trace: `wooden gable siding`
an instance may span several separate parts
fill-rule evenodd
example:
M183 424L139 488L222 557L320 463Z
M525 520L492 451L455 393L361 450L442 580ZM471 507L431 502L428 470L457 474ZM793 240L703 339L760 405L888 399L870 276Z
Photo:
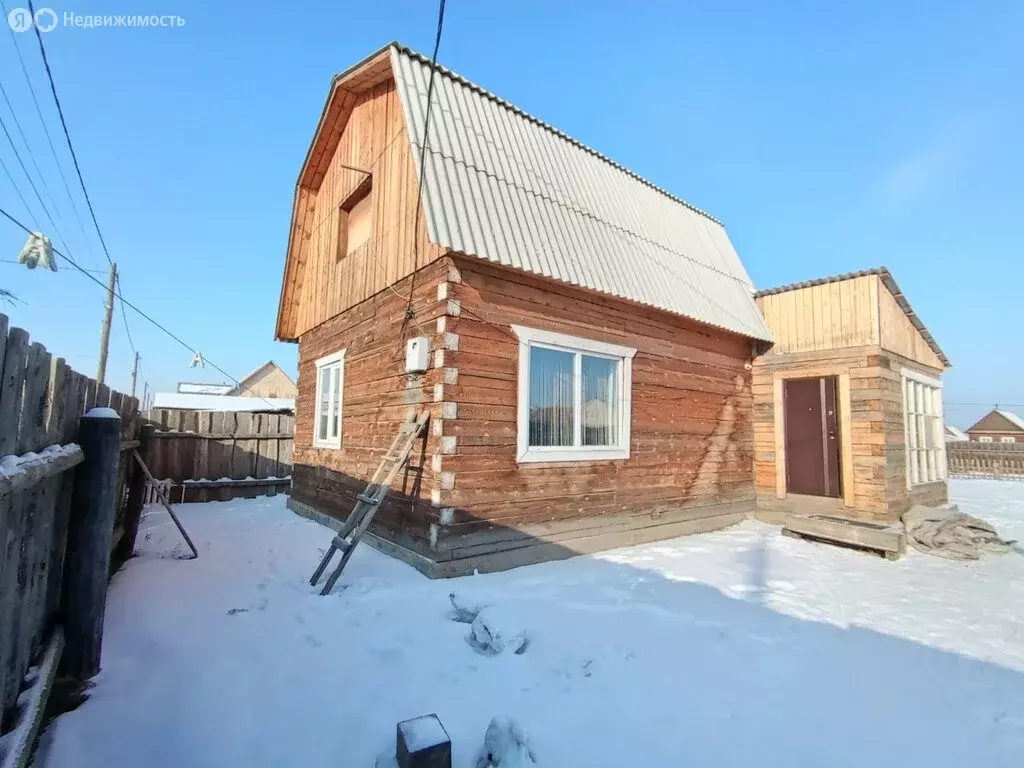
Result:
M1001 435L1019 435L1024 433L1020 428L1008 419L1001 415L997 410L993 410L966 431L972 438L976 435L986 435L990 434Z
M282 369L276 365L267 365L242 382L233 393L241 396L262 397L294 398L296 394L296 386Z
M926 366L934 372L941 372L947 367L913 324L891 293L877 277L871 276L877 283L879 321L881 333L879 343L885 349L917 363Z
M549 544L560 536L570 550L582 551L584 532L619 531L619 544L689 533L696 520L711 529L735 521L753 509L751 400L749 363L750 340L664 313L467 258L456 257L460 280L445 289L457 303L460 316L445 318L446 331L456 339L456 349L444 350L441 361L448 375L438 394L455 405L456 418L445 419L441 428L447 452L438 462L452 482L441 491L440 502L449 512L438 543L439 556L454 561L476 550L510 549L541 538ZM510 327L515 324L638 348L632 365L631 454L627 460L517 464L518 340Z
M296 237L301 239L293 286L286 286L284 336L295 338L396 283L442 255L442 249L429 242L422 213L415 222L418 183L400 102L392 79L377 84L362 96L339 96L342 107L351 100L351 110L326 169L313 175L320 181L316 191L300 188L296 202ZM344 165L372 172L372 234L369 242L339 260L338 245L340 206L367 176Z
M865 276L761 296L756 300L773 334L775 343L767 356L799 352L819 351L879 344L878 301L878 278L874 274Z

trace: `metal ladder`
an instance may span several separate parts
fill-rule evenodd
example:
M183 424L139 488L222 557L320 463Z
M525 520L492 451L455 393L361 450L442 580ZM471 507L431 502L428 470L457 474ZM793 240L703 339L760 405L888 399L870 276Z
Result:
M316 586L335 553L339 551L343 553L339 563L329 576L320 594L327 595L333 588L354 551L357 544L371 523L378 509L386 496L395 477L408 462L416 441L424 431L429 420L429 411L425 410L415 419L403 423L366 487L357 497L357 503L336 536L310 579L310 586Z

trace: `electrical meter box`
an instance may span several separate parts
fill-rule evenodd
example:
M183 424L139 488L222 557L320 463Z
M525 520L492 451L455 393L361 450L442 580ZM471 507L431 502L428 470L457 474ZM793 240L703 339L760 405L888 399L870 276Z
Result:
M408 340L406 350L406 373L421 373L427 371L429 367L429 339L426 337L417 337Z

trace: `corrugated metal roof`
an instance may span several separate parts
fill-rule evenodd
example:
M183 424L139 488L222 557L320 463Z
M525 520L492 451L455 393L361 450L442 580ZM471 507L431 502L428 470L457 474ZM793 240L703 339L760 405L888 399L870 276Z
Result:
M639 302L758 339L771 340L771 333L753 298L753 286L721 223L562 133L440 65L436 71L421 197L430 239L441 246L518 269ZM418 171L431 65L428 58L396 44L392 49L392 66Z
M886 266L836 275L808 281L789 284L756 292L755 297L759 297L838 282L870 275L877 275L893 296L912 324L922 336L940 360L948 368L952 365L930 332L914 311Z

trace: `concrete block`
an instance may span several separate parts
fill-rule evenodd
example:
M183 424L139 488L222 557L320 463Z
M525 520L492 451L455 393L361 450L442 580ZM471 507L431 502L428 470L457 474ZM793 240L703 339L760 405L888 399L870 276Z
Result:
M451 768L451 743L448 735L436 714L432 714L401 722L397 726L397 739L396 758L399 768Z

